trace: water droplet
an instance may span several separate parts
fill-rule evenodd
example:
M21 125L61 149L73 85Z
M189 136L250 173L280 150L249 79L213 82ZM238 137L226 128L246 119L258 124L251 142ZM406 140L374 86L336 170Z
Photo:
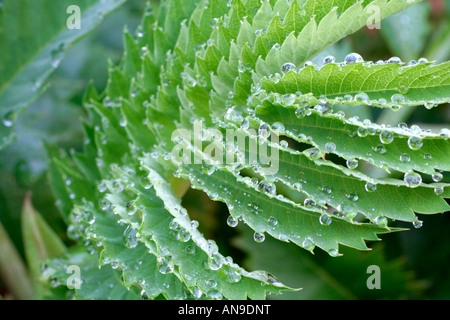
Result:
M359 198L358 194L356 193L351 193L347 195L347 198L351 201L352 201L356 202Z
M217 290L213 289L215 290L209 290L206 296L208 300L221 300L223 297L221 293Z
M262 180L259 184L259 186L260 190L269 195L273 195L272 196L276 195L276 188L275 184L263 181Z
M382 154L386 153L386 148L383 144L379 144L381 145L378 145L374 148L375 152L380 153L378 154Z
M149 189L153 186L148 176L146 176L141 178L141 185L144 189L148 190Z
M306 115L305 108L298 108L295 112L295 116L299 119L304 118Z
M400 94L402 94L403 95L408 93L409 91L409 87L408 87L405 85L400 85L398 89ZM403 98L404 100L404 97Z
M384 144L389 144L393 142L395 136L393 132L387 131L382 131L380 134L380 141Z
M6 113L3 118L2 122L5 127L9 128L13 126L16 119L16 115L13 111Z
M374 220L374 223L380 226L387 226L388 221L386 217L382 216L378 217L377 216Z
M119 181L118 179L113 181L113 190L118 193L121 193L124 189L124 187L120 180Z
M357 130L357 132L358 136L363 138L368 136L369 132L369 129L368 128L360 127Z
M272 218L271 216L268 220L269 225L271 225L273 227L277 226L278 222L278 219L272 216Z
M423 57L421 58L417 61L419 64L424 63L428 63L429 62L428 59L427 59Z
M315 244L313 239L309 236L305 238L301 246L305 249L311 251L315 248Z
M136 247L138 243L137 236L137 232L130 226L128 226L124 232L122 237L125 247L130 248L134 248Z
M393 64L401 64L402 62L402 60L400 58L396 57L392 57L386 61L386 63Z
M290 106L294 104L296 100L296 96L293 94L287 94L282 97L282 103L286 106Z
M150 298L147 294L145 290L142 290L140 296L142 300L149 300Z
M122 127L126 127L127 125L127 120L124 116L119 122L119 125Z
M51 55L52 65L53 68L57 68L61 61L64 55L65 45L64 43L61 43L57 48L51 51Z
M443 174L441 173L436 173L432 175L432 179L434 182L438 182L442 180L443 178Z
M362 62L363 62L363 58L357 53L351 53L345 57L344 63L348 65L349 64L357 63Z
M377 187L376 184L370 183L369 182L365 184L365 190L368 192L372 192L376 191Z
M215 254L209 257L208 256L207 264L210 269L214 271L219 270L223 265L223 261L221 257L219 255Z
M330 225L332 221L332 218L328 215L325 214L320 216L319 220L322 225Z
M410 129L412 134L416 135L420 135L422 133L422 129L417 125L412 125Z
M311 208L315 206L316 205L315 201L314 201L311 199L305 199L304 202L304 206L307 208Z
M214 165L209 166L205 165L204 167L204 171L208 176L212 176L210 175L214 174L215 170L216 169ZM211 197L214 198L216 197Z
M219 19L217 18L213 18L210 22L210 27L214 29L215 28L217 28L219 23Z
M213 279L211 279L207 281L206 284L207 286L211 288L215 288L217 286L217 282Z
M101 209L105 211L109 209L110 207L110 202L105 198L101 198L99 201L99 205Z
M273 123L271 127L276 133L283 132L285 131L285 128L283 124L279 122L274 122L276 123Z
M157 265L158 269L162 274L166 274L173 273L174 269L173 263L171 259L169 258L167 259L163 257L158 257L157 260Z
M292 63L288 62L289 63L286 63L282 66L281 71L282 73L286 73L292 70L295 70L297 66Z
M191 222L191 226L192 230L194 230L198 228L199 226L199 222L196 220L192 220Z
M191 235L186 229L182 228L181 229L177 235L177 239L182 242L187 242L191 239Z
M423 226L423 222L421 221L414 221L413 224L414 228L419 229L417 228L421 228Z
M410 156L408 154L404 153L400 156L400 161L406 163L410 162Z
M422 182L422 178L420 174L413 172L411 173L406 173L404 176L404 183L405 183L407 187L414 188L418 187L420 186Z
M320 189L327 194L331 194L332 193L332 189L331 188L327 186L324 186Z
M355 95L355 101L360 102L367 102L371 99L369 97L366 93L362 92L363 93L359 93Z
M426 109L431 109L437 106L436 105L436 104L432 102L426 102L424 105Z
M450 129L444 128L442 130L441 128L439 135L445 137L450 137Z
M352 170L357 168L359 164L358 160L354 159L355 160L347 160L346 163L347 167Z
M242 121L241 125L241 129L246 130L248 130L250 125L248 118L246 118Z
M52 277L49 279L49 283L51 287L56 288L58 287L60 283L59 281L60 280L54 277Z
M189 245L185 247L185 252L189 254L194 254L195 252L195 246L191 245Z
M335 57L330 55L328 56L326 56L323 61L323 63L324 65L332 63L335 63L336 61Z
M261 29L259 29L255 31L256 38L257 37L259 37L263 35L264 31Z
M200 288L196 287L194 287L192 291L192 296L193 294L194 299L200 299L203 294L202 290Z
M229 283L235 283L239 282L242 278L241 274L236 270L233 268L227 268L226 272L225 270L226 278L225 280Z
M237 226L238 224L238 220L234 218L234 217L230 215L227 219L227 222L228 226L232 227L233 228Z
M313 148L305 151L305 155L309 158L313 160L317 160L318 159L321 157L321 153L319 149L315 148Z
M264 233L260 233L256 232L254 234L254 238L255 242L260 243L261 243L265 240L265 236Z
M329 142L325 144L325 150L327 153L331 153L336 151L336 146L333 142Z
M131 216L135 214L137 212L137 208L135 204L135 201L130 201L126 203L126 209L127 213Z
M413 136L408 139L408 145L411 150L419 150L423 145L423 141L422 139L418 137Z
M444 188L442 187L437 187L434 189L434 193L439 196L443 194L444 192Z
M352 207L347 205L343 205L338 207L339 212L341 212L343 216L347 219L351 221L356 217L357 213L357 211Z
M338 250L337 249L333 249L329 251L328 250L329 255L333 257L337 257L339 254Z
M101 182L98 186L98 190L100 193L104 193L107 189L107 188L106 184L102 182L102 184Z
M267 124L266 123L262 123L259 128L258 131L260 137L264 140L268 138L270 134L270 131Z
M391 102L395 104L400 104L405 102L405 96L404 98L403 94L395 94L391 96Z

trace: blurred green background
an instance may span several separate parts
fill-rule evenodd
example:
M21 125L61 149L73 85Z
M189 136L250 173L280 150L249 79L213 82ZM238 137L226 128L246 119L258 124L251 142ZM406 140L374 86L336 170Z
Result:
M206 195L198 191L190 190L182 200L192 219L199 220L201 231L208 237L216 240L224 255L231 255L235 261L252 270L261 269L268 270L284 283L293 287L303 287L302 291L269 298L278 299L450 299L450 274L447 265L450 261L450 216L446 214L418 217L425 222L422 228L382 236L382 242L368 244L374 249L368 253L343 248L344 257L332 258L319 250L313 255L295 246L268 239L262 243L255 243L249 229L241 225L236 228L228 227L226 221L228 214L226 206L209 200ZM47 174L48 160L44 144L57 146L68 151L82 149L83 139L81 121L85 116L81 103L85 87L92 80L97 90L102 91L106 84L108 63L118 63L122 55L122 32L125 26L133 31L139 23L146 4L141 0L129 0L106 18L98 28L73 46L48 81L50 87L41 97L21 114L14 128L19 138L12 145L0 152L0 220L21 258L26 261L21 224L21 212L26 194L31 191L33 205L67 246L71 245L66 236L66 227L55 206L55 199L49 186ZM368 61L385 60L392 56L398 56L404 61L423 57L440 62L450 59L450 0L431 0L420 3L382 22L380 30L364 29L334 45L313 60L319 64L326 55L331 54L342 61L349 52L358 52ZM427 111L425 107L411 108L397 112L375 110L367 108L353 109L350 114L392 125L404 122L435 130L450 125L450 105L444 105ZM369 290L366 285L367 267L375 264L381 267L381 290ZM7 299L15 298L5 280L0 273L0 297ZM394 222L395 226L411 228L411 225ZM155 6L158 1L152 1Z

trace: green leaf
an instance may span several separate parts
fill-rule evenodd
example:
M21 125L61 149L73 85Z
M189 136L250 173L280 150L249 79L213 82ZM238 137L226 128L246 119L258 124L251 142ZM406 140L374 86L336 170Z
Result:
M390 226L390 218L421 224L415 213L431 214L448 209L449 185L443 182L440 170L448 171L449 140L446 129L439 134L412 127L391 128L338 113L334 110L345 105L350 112L361 105L388 108L409 107L427 103L442 104L450 99L448 64L421 63L413 66L391 63L375 64L360 62L357 55L350 55L343 64L332 62L318 68L307 61L339 40L365 26L371 13L369 5L379 5L383 19L416 3L397 0L352 1L240 1L202 0L195 6L180 0L162 1L157 17L147 11L135 37L125 32L125 55L121 65L110 67L108 86L102 96L89 91L86 102L91 122L85 125L87 137L84 153L65 157L53 153L52 180L70 227L71 239L86 243L87 251L100 258L99 264L121 269L124 287L142 290L149 298L194 298L263 299L266 294L292 290L265 272L245 270L218 252L218 244L201 234L169 183L175 176L205 193L211 200L226 203L230 214L230 225L240 221L253 229L255 242L262 242L268 236L312 251L317 246L333 257L341 255L342 245L368 251L368 241L377 241L380 234L404 230ZM378 179L365 170L351 170L344 165L359 159L362 167L373 165L395 174L385 179ZM223 141L229 131L249 134L243 147ZM245 162L263 148L279 155L267 163L261 159ZM264 165L279 164L275 173ZM145 271L138 267L141 260L146 264ZM283 140L267 140L270 134Z
M307 208L281 196L275 198L273 194L265 194L259 190L265 182L255 183L248 179L242 177L237 179L228 171L216 171L209 176L200 169L192 167L181 172L183 176L190 179L194 188L205 191L213 200L218 200L226 203L234 219L241 220L255 230L256 235L266 233L279 240L292 242L312 252L316 246L326 251L333 256L339 255L338 248L340 244L363 250L367 249L364 240L378 240L377 234L388 232L389 230L384 228L366 224L350 224L338 216L332 217L332 224L324 226L320 221L323 215L328 216L326 212L317 208ZM227 192L220 191L226 188Z
M0 116L2 123L0 130L0 150L10 143L14 137L11 128L14 124L20 112L40 96L46 89L45 81L52 72L57 67L70 46L87 33L95 28L102 20L105 15L122 4L125 0L116 0L105 3L98 1L89 1L85 0L77 2L81 12L81 29L68 29L67 20L71 15L66 12L73 2L67 0L55 2L47 0L31 1L19 1L7 0L0 11L0 41L6 49L0 52Z
M269 93L274 92L281 95L286 94L294 94L298 92L305 94L311 93L318 98L322 96L333 101L326 101L331 104L370 105L381 107L397 108L404 106L422 105L426 103L430 103L435 105L448 102L448 97L450 93L450 79L449 75L450 63L435 65L424 63L404 67L397 63L383 63L374 65L370 63L364 63L346 64L342 65L331 63L324 66L318 70L313 66L309 66L298 71L291 71L280 78L262 80L261 89Z
M36 280L40 277L42 264L47 259L59 256L65 252L66 248L62 241L58 236L35 210L32 206L30 196L29 194L25 199L22 214L22 232L24 240L25 253L29 270L34 282L34 288L36 296L41 300L46 293L45 288Z
M72 266L80 268L80 277L81 283L79 289L73 289L65 296L70 299L111 300L135 300L139 299L139 293L135 290L127 290L122 284L119 270L115 270L110 266L98 267L98 256L94 255L89 255L84 247L74 247L67 253L61 257L49 261L47 268L42 276L44 280L48 281L50 287L56 288L59 287L67 287L72 271L67 267Z
M299 65L311 59L319 52L348 35L357 31L368 24L373 14L372 6L377 6L380 10L380 19L384 19L388 16L407 8L418 1L405 2L401 0L397 0L385 1L387 0L366 1L366 3L359 1L353 4L345 0L340 1L328 2L324 6L322 1L314 0L307 1L299 14L300 26L295 26L301 30L298 35L292 27L295 25L291 23L286 26L280 26L275 29L282 29L283 34L290 34L285 38L272 38L270 41L278 42L281 46L280 48L272 48L265 59L261 56L256 67L259 73L266 70L264 75L273 74L280 71L275 69L275 66L289 62ZM269 29L266 37L272 37Z
M449 171L449 164L445 160L448 156L450 147L447 136L428 132L417 126L409 128L388 128L369 121L363 121L352 118L346 119L339 115L333 113L322 115L320 111L305 109L298 106L285 107L272 105L268 102L267 107L258 108L256 112L259 120L268 123L282 123L285 128L283 134L300 142L311 143L316 146L324 153L334 153L348 160L356 160L361 159L386 170L390 168L406 173L414 170L431 175L440 170ZM410 146L409 139L417 140L420 148ZM389 136L393 140L389 144L382 136Z

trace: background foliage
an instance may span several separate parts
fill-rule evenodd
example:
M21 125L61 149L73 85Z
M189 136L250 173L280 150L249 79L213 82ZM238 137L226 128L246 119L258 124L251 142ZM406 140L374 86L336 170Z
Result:
M305 290L271 297L286 299L415 299L419 298L450 299L450 274L446 265L450 258L449 233L450 219L448 214L420 217L424 222L423 228L381 236L383 243L368 243L374 249L368 253L345 248L343 257L332 258L322 251L316 251L315 256L295 246L267 238L263 243L254 243L252 233L247 227L227 228L228 210L226 206L212 201L200 191L189 190L182 200L192 219L200 221L200 230L208 238L216 240L223 254L232 256L236 262L251 270L261 269L271 271L282 282L293 287L301 287ZM130 0L106 18L98 28L73 46L48 80L50 88L18 117L14 128L18 139L0 153L0 221L7 233L31 277L36 273L36 259L25 250L28 240L21 227L39 225L34 215L26 214L33 210L27 203L27 194L31 194L31 202L62 242L48 254L55 255L71 245L67 237L65 223L55 208L55 200L48 183L48 156L43 145L57 146L66 150L81 150L83 142L81 122L73 120L86 117L81 106L83 94L89 81L101 92L106 85L108 60L116 63L122 55L122 31L125 25L132 31L138 25L145 7L142 1ZM358 52L367 60L387 59L392 56L401 57L403 61L423 57L440 62L449 60L450 28L450 1L425 1L382 22L381 30L363 29L326 50L313 60L319 63L327 55L332 54L341 62L348 52ZM428 111L423 107L406 108L399 112L362 108L358 110L361 118L394 125L404 122L426 128L437 128L450 124L450 107L445 105ZM373 264L380 265L382 272L382 290L368 290L366 286L366 268ZM5 298L20 298L4 274L0 275L0 294ZM138 297L133 292L118 293L115 298ZM41 290L32 280L33 292ZM399 223L395 226L410 228L410 224ZM275 253L268 259L267 252Z

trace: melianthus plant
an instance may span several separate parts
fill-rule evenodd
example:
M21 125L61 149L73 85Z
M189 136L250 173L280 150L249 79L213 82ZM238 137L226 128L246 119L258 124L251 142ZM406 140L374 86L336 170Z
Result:
M357 54L349 54L341 64L329 56L320 67L308 61L332 44L365 26L372 13L369 6L379 6L382 19L407 8L418 1L390 0L361 1L273 0L193 1L167 0L162 3L157 17L149 6L135 35L124 32L125 52L121 66L110 66L108 86L102 95L89 86L84 99L90 122L84 124L86 136L84 153L67 157L52 149L51 180L71 238L79 243L70 253L49 263L44 275L55 286L66 283L68 276L64 267L73 264L81 266L83 284L74 293L77 298L122 299L164 297L168 299L264 299L266 294L292 290L264 271L248 272L218 252L217 243L202 236L180 202L187 183L228 206L231 227L241 221L255 231L255 241L263 241L267 235L312 251L317 247L337 257L340 245L367 250L366 240L378 240L378 235L398 230L389 226L389 220L407 221L420 226L416 213L431 214L449 210L447 184L440 183L442 172L450 169L449 130L437 133L403 125L395 128L348 116L335 110L339 105L364 106L395 110L421 105L431 108L450 101L449 63L435 64L424 60L405 64L397 58L374 63L365 61ZM224 145L222 138L227 130L248 135L248 141L277 153L278 167L275 173L254 162L225 164L207 152L210 148L247 159L256 153L255 149ZM385 170L401 172L404 179L376 178L356 169L359 161ZM204 160L200 163L181 162L172 151L178 147ZM189 134L172 139L173 133L180 129L200 135L201 145L193 143ZM425 184L422 175L431 175L435 183ZM283 139L279 142L267 139L271 135ZM203 128L199 134L194 126L200 122Z

